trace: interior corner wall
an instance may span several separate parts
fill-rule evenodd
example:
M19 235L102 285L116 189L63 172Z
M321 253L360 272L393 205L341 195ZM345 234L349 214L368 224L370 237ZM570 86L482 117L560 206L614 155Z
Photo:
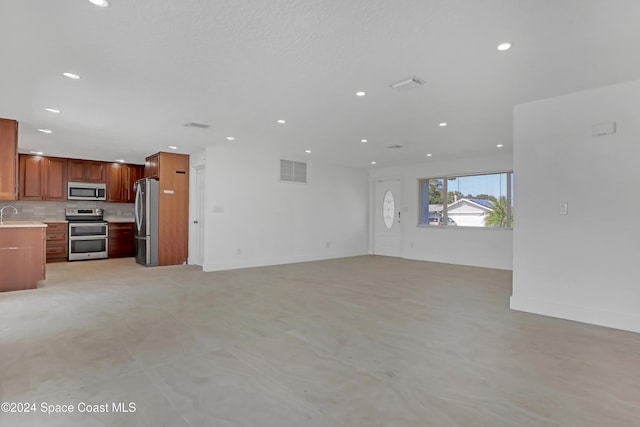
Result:
M205 149L190 154L189 194L189 220L190 224L189 229L189 239L188 237L189 251L188 264L194 264L195 262L191 255L198 251L194 246L197 239L194 238L193 233L197 232L197 228L190 223L195 219L193 211L194 207L193 204L196 197L196 169L202 167L206 167L206 151Z
M400 179L403 185L401 209L402 209L402 221L401 258L508 270L512 270L512 229L495 229L468 227L418 227L419 217L419 198L418 179L443 176L494 172L512 170L513 160L511 154L496 154L495 156L461 159L453 161L430 161L416 165L370 169L370 198L369 229L369 253L375 253L375 246L373 224L374 215L382 213L382 206L374 206L375 181L389 179ZM514 211L519 212L516 205ZM518 180L517 173L514 179Z
M632 331L640 332L640 282L636 268L640 258L640 166L640 80L515 106L514 112L514 159L517 218L514 234L514 272L511 308L524 311ZM616 122L616 133L592 137L593 124ZM560 203L568 203L568 215L560 215Z
M309 261L367 254L367 232L368 192L367 171L323 164L306 159L293 159L307 162L307 183L280 182L280 157L241 149L233 146L214 146L206 149L205 246L204 271L211 271Z

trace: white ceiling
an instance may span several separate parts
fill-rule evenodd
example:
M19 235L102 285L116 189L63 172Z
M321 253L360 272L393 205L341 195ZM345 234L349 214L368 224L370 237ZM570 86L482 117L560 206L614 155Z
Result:
M429 152L434 160L495 154L499 143L507 153L512 150L512 108L514 104L640 78L640 1L636 0L179 0L111 0L111 8L97 8L85 0L2 0L0 7L0 117L17 119L21 122L19 145L21 151L37 150L49 155L107 160L143 161L145 156L176 144L179 152L192 153L212 145L232 144L294 158L301 158L364 168L377 161L376 167L423 162ZM403 93L391 90L390 83L415 75L425 80L426 85ZM208 130L183 127L187 121L211 124ZM511 50L499 53L495 47L504 40L515 43ZM82 76L75 82L61 75L68 70ZM54 115L43 108L59 108L63 113ZM385 148L395 143L405 147L396 151ZM52 129L52 135L41 134L36 128ZM366 91L366 97L355 97L358 90ZM288 120L284 126L275 122L280 118Z

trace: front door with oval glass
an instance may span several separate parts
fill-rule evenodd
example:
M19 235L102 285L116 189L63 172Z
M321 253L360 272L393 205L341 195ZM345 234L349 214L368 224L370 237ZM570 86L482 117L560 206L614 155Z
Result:
M402 188L400 180L376 181L375 190L374 223L374 253L377 255L394 256L401 256L401 192Z

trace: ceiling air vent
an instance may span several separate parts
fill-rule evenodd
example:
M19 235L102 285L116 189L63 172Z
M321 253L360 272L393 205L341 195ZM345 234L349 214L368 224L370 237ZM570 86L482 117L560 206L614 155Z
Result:
M395 90L402 91L412 89L420 86L424 84L423 80L419 78L414 76L415 77L409 77L391 84L389 87Z
M210 125L194 122L189 122L185 124L184 123L184 127L190 127L203 129L207 129L211 126Z
M401 149L405 147L403 146L398 144L394 144L394 145L387 146L387 148L392 149Z
M288 160L280 159L280 181L296 182L307 183L307 167L306 163Z

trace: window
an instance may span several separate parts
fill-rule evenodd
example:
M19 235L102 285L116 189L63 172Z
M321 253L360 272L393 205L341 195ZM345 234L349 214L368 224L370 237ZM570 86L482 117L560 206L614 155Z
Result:
M502 172L500 173L439 177L419 180L419 192L420 200L419 225L428 226L455 226L508 228L513 226L513 172Z
M393 225L395 218L395 204L393 195L391 191L387 190L384 196L383 203L383 218L386 228L390 230Z

